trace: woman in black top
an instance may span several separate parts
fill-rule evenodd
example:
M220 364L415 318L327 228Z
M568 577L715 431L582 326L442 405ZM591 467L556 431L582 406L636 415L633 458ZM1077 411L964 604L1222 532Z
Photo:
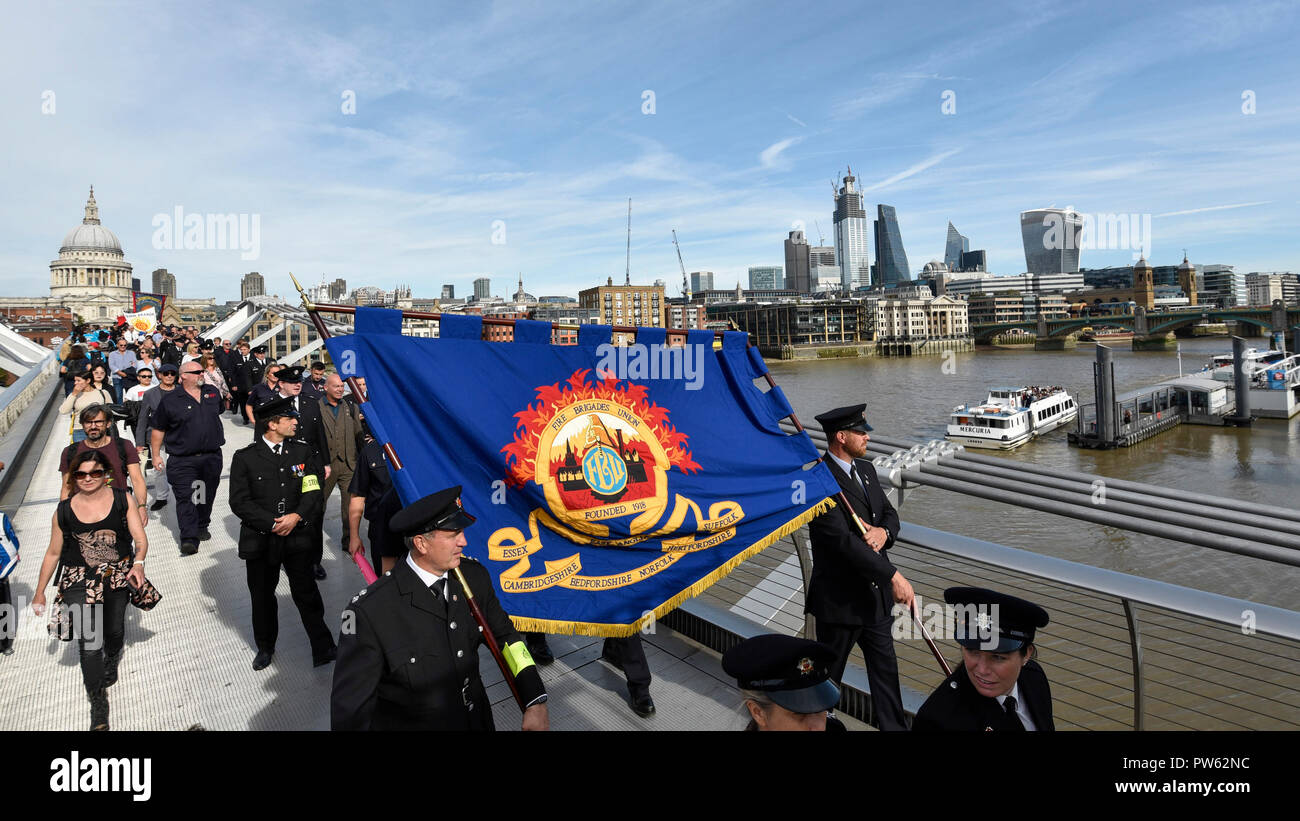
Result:
M72 485L70 496L59 504L52 523L51 539L41 569L32 607L37 616L43 614L46 602L44 592L57 564L62 563L51 627L61 640L78 639L83 680L91 705L91 730L109 730L106 688L117 681L117 671L124 647L124 615L132 587L143 583L147 540L139 513L124 491L111 489L106 481L111 469L104 454L93 451L82 454L67 478Z
M72 345L68 357L64 360L59 372L64 381L64 393L65 397L73 390L73 379L75 375L87 369L89 362L85 354L85 349L80 345Z

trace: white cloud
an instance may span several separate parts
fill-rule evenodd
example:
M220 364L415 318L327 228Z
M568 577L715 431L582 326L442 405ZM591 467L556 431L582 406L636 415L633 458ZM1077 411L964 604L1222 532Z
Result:
M898 182L911 177L937 165L946 159L958 153L963 149L958 148L946 151L928 158L911 166L903 171L899 172L880 182L862 189L865 192L882 190L891 186Z
M1254 202L1213 206L1155 214L1153 218L1168 217L1224 210L1252 207L1270 204L1271 201Z
M777 166L781 153L790 147L802 141L803 137L794 137L785 139L775 143L762 151L758 157L763 168L772 168Z

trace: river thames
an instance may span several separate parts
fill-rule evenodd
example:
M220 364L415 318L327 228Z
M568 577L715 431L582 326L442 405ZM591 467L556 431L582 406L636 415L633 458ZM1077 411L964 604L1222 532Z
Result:
M1084 342L1074 351L1038 352L1025 348L986 348L943 356L790 362L768 361L769 369L804 424L815 425L815 415L833 407L865 402L867 419L878 435L921 442L943 437L949 412L959 403L983 401L990 386L1060 385L1082 405L1093 402L1092 366L1096 349ZM1300 569L1036 511L934 488L909 488L899 514L906 521L1104 568L1291 609L1300 609ZM1068 447L1065 435L1073 423L1006 454L982 449L976 452L1057 469L1084 472L1225 497L1249 503L1295 508L1300 497L1300 418L1287 420L1259 419L1250 428L1214 427L1183 424L1132 447L1101 451ZM1117 392L1134 390L1180 373L1176 352L1131 352L1126 341L1113 346ZM1213 354L1231 352L1230 338L1181 339L1183 373L1198 371ZM1256 338L1247 344L1266 348L1268 340Z

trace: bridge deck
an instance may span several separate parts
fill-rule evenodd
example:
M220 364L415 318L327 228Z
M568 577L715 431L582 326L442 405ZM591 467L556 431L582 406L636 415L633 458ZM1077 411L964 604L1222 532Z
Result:
M211 539L194 556L182 557L177 550L174 505L149 521L149 575L164 597L152 612L127 607L127 649L118 683L110 691L112 727L124 730L180 730L197 726L217 730L327 730L332 665L313 669L309 647L283 577L277 591L280 605L280 636L274 663L265 671L253 672L250 606L243 563L236 555L238 523L228 509L228 474L223 474L215 505ZM583 636L552 636L550 642L558 661L541 669L551 695L550 719L555 730L736 730L745 725L737 691L722 671L717 653L660 625L655 634L644 636L658 712L649 719L640 719L627 706L623 674L600 660L601 640ZM12 598L22 609L14 654L0 657L5 684L0 689L0 730L86 730L90 712L82 687L75 644L53 641L27 606L36 583L58 495L57 458L68 437L66 420L49 426L35 474L14 522L23 544L23 559L11 578ZM328 507L325 548L328 578L319 584L331 622L364 583L339 546L337 494ZM480 664L499 728L517 729L520 715L495 665L484 651ZM251 430L226 418L225 459L251 439Z

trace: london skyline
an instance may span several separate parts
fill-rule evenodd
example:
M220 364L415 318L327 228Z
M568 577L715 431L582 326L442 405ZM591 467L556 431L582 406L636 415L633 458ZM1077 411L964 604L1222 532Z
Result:
M749 265L782 265L782 244L790 229L833 244L831 184L852 165L866 206L894 206L912 276L943 253L950 220L997 274L1024 271L1019 212L1055 205L1084 212L1152 215L1152 264L1175 264L1186 247L1193 263L1228 263L1240 270L1300 270L1300 254L1290 237L1298 218L1300 100L1288 81L1300 61L1290 50L1299 12L1283 4L1118 6L1069 15L1027 7L870 10L832 2L789 9L771 4L468 8L395 4L361 10L327 2L304 14L239 4L180 10L161 5L13 10L0 87L12 125L0 139L16 162L7 175L11 194L0 206L0 294L42 294L62 235L79 222L89 184L143 285L156 267L177 275L180 297L238 298L240 275L260 270L270 291L287 295L289 270L306 284L343 277L353 286L410 284L417 295L435 297L448 282L462 295L483 275L503 294L521 272L530 294L571 294L624 271L627 197L633 198L631 272L636 283L662 278L675 295L681 278L670 230L676 227L687 271L712 270L717 288L745 282ZM259 256L241 260L241 251L156 248L156 217L180 213L246 215L260 222ZM1083 267L1132 264L1131 250L1085 250Z

